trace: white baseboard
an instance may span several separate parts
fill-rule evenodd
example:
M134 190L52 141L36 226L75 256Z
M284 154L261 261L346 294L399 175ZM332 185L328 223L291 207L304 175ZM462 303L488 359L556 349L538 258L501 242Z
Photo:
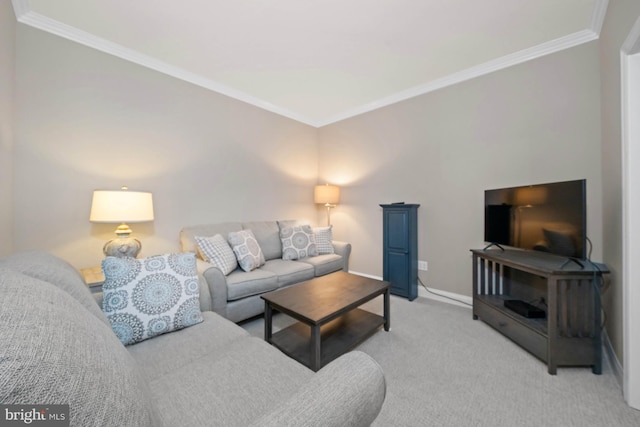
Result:
M418 295L422 297L459 306L471 309L472 304L472 297L430 288L425 289L425 287L418 285ZM382 277L367 274L353 271L349 271L349 273L378 280L383 280Z
M357 275L370 278L373 279L379 280L383 280L383 278L381 277L359 272L349 270L348 272L351 274Z
M621 364L614 350L606 329L605 327L602 332L602 343L603 349L609 361L613 371L615 377L622 390L623 385L624 369Z
M426 288L422 286L418 286L418 294L423 297L438 301L443 302L462 307L470 309L472 308L472 297L441 290L430 288Z

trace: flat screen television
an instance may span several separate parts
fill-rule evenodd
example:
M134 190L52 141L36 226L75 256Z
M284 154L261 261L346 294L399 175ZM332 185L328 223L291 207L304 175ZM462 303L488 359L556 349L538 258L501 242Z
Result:
M485 191L485 220L484 241L490 243L531 250L541 251L577 259L586 259L586 179L488 190Z

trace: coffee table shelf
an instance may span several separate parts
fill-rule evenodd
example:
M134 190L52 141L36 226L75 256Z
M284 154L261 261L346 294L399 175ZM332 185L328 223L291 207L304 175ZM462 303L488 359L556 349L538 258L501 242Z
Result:
M321 366L324 366L346 352L350 350L365 340L386 322L383 317L361 309L355 309L328 323L321 326ZM274 334L271 339L272 344L299 362L307 366L311 366L311 353L309 349L311 342L311 327L300 322L296 323Z

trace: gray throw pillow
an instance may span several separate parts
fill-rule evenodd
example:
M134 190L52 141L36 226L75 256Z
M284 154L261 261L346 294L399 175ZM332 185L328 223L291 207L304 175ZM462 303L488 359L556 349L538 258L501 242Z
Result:
M227 275L233 271L239 266L235 255L228 243L219 233L211 237L202 237L196 236L195 238L200 256L206 261L212 264L223 272L223 274Z
M315 227L312 229L314 236L316 244L317 251L319 255L326 254L334 254L334 248L332 242L332 225L323 227Z
M265 263L265 257L252 231L250 230L243 230L229 233L228 240L236 256L239 265L246 273L259 267Z
M316 247L316 243L312 229L309 225L302 225L304 226L285 227L280 230L280 236L282 243L282 250L283 252L282 259L287 260L294 260L309 257L317 256L318 254Z

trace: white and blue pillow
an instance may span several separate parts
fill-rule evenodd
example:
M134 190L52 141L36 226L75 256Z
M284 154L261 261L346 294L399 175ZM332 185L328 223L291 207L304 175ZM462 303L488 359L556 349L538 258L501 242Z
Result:
M194 253L176 253L151 257L143 259L108 257L103 260L102 267L105 277L103 288L103 310L114 332L125 346L162 334L194 325L203 321L199 303L199 287Z
M265 257L252 231L248 229L235 232L230 232L228 236L228 240L240 266L245 272L249 272L265 264Z
M282 260L295 260L303 258L316 256L318 255L315 238L312 230L309 225L301 225L303 226L283 227L280 231L280 236L282 244Z

